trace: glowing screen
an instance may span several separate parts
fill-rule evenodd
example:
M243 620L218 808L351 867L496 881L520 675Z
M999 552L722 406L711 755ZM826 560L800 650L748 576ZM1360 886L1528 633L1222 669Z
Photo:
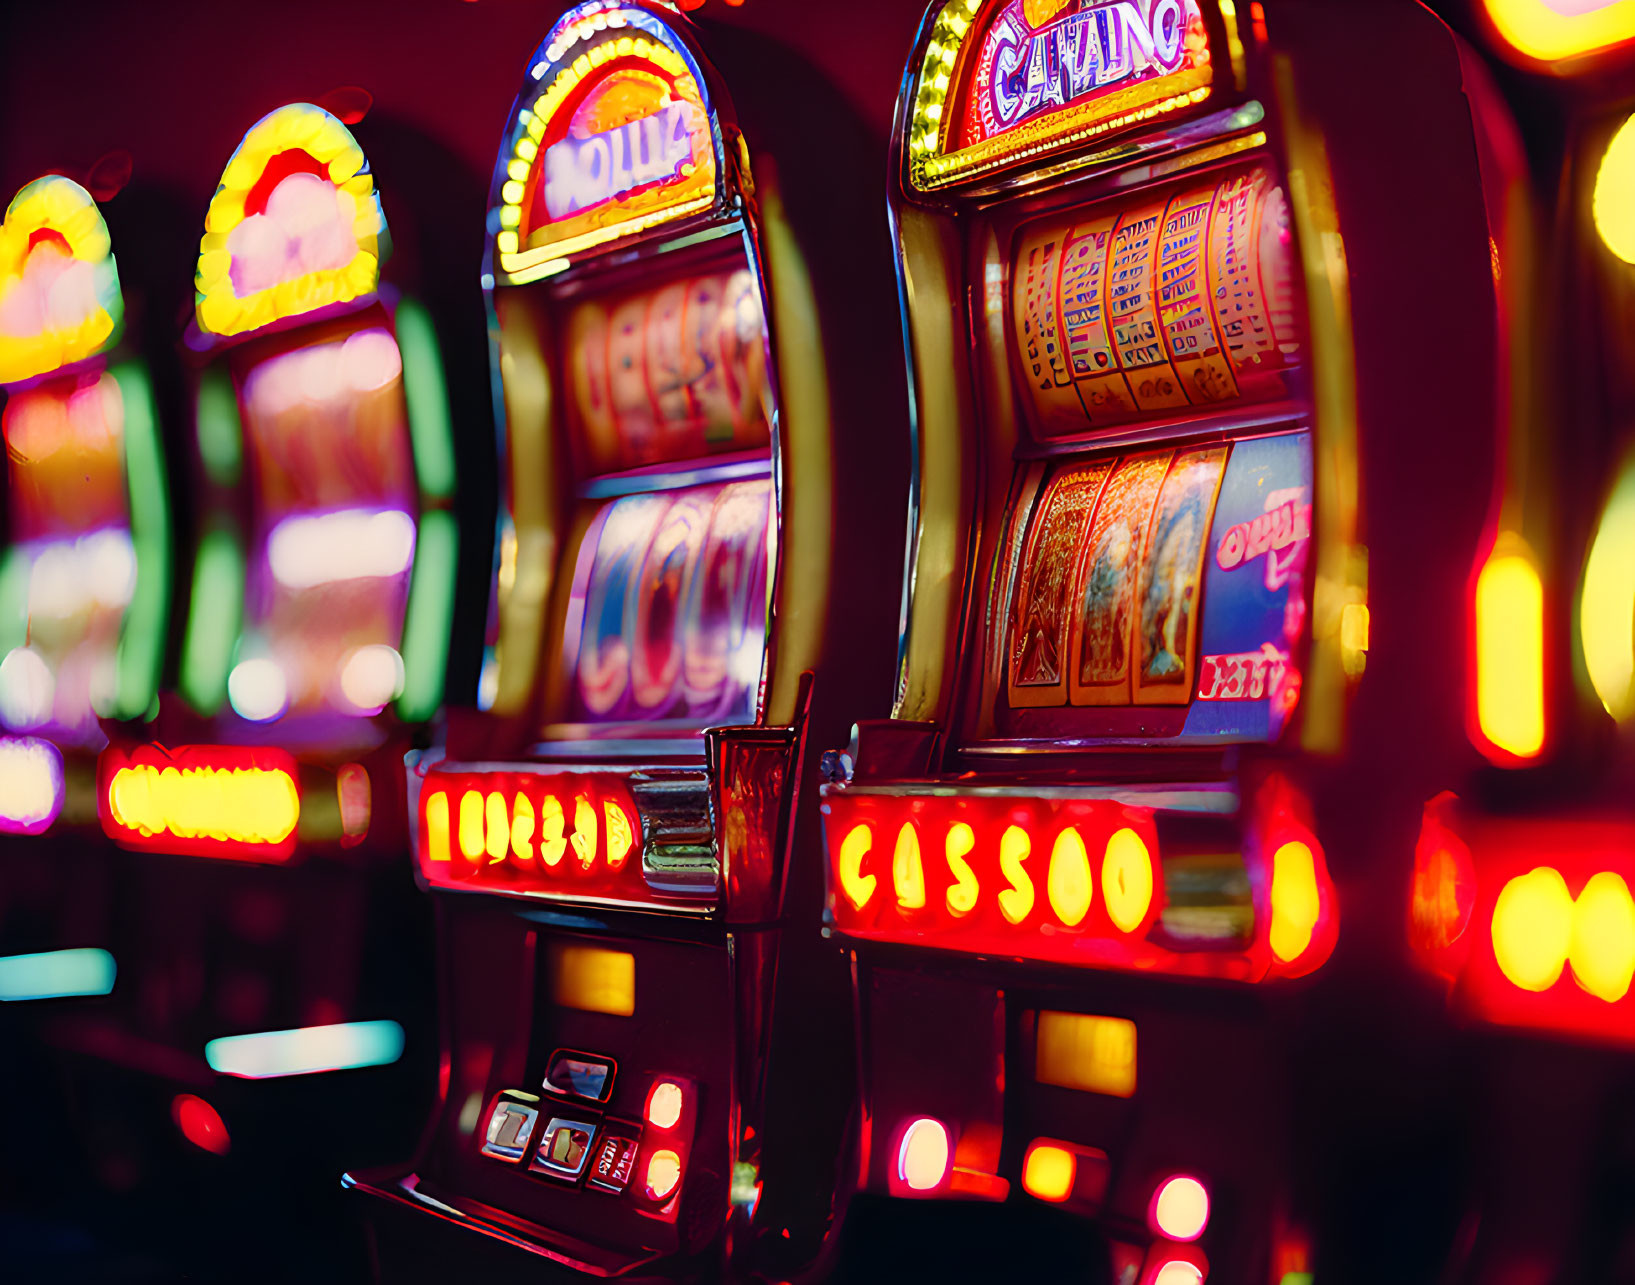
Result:
M920 186L929 187L978 175L1051 145L1062 147L1136 123L1177 106L1202 102L1212 80L1211 52L1198 0L990 0L979 8L977 0L948 0L938 17L918 75L909 138L911 176Z
M625 496L604 505L593 520L581 546L570 603L565 663L571 666L571 722L678 720L695 725L752 720L765 643L769 523L772 499L770 480L760 479Z
M0 573L0 600L5 606L4 645L0 649L0 724L14 731L40 731L63 744L99 748L104 742L95 710L113 699L121 624L136 587L137 562L129 525L124 467L124 404L119 382L107 371L40 384L9 396L0 423L9 457L11 546Z
M745 268L733 272L683 279L657 289L581 304L569 315L564 352L571 428L582 453L582 471L599 473L769 446L765 324L753 275Z
M252 565L247 587L245 631L228 687L234 708L246 718L264 722L288 712L377 713L401 691L404 675L399 646L416 538L414 472L402 385L402 359L392 334L378 326L366 326L341 337L284 349L257 361L245 371L238 389L257 500Z
M1289 216L1284 194L1263 169L1113 210L1094 210L1025 229L1017 239L1012 274L1012 320L1017 364L1037 428L1048 436L1118 423L1152 412L1287 395L1286 373L1299 359L1300 345Z

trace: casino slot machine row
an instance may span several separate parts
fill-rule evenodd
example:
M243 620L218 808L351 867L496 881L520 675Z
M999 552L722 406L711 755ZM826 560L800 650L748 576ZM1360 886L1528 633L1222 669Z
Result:
M1473 1235L1449 1250L1442 1280L1499 1280L1522 1265L1558 1280L1615 1279L1629 1273L1635 1226L1616 1197L1634 1173L1624 1128L1632 1046L1630 980L1635 971L1635 829L1630 808L1634 574L1630 536L1635 501L1627 320L1635 300L1635 128L1630 119L1635 52L1635 8L1596 2L1566 10L1534 0L1476 0L1455 10L1492 59L1467 77L1489 102L1486 152L1511 197L1495 230L1507 345L1516 358L1507 413L1487 450L1498 463L1487 525L1469 547L1467 725L1476 765L1443 775L1423 802L1404 917L1415 959L1436 982L1462 1035L1461 1099L1449 1113L1494 1160L1471 1170L1461 1189ZM1507 124L1506 99L1531 126L1525 137Z
M1417 4L1356 8L1199 0L948 0L927 11L899 99L893 201L916 418L917 459L895 717L859 723L850 748L824 755L829 926L853 957L864 1109L857 1186L881 1198L1043 1201L1096 1223L1121 1282L1309 1280L1325 1211L1298 1175L1346 1123L1308 1118L1297 1090L1313 1070L1285 1034L1298 1022L1322 1024L1341 912L1365 926L1401 914L1379 854L1415 825L1423 785L1464 753L1461 701L1416 641L1437 622L1455 637L1464 569L1440 556L1480 530L1499 373L1488 207L1455 37ZM1344 1028L1358 1063L1394 1075L1391 1003L1401 955L1373 966L1378 1010L1347 992ZM1417 85L1411 99L1370 84L1386 62ZM1393 752L1391 723L1412 711L1415 753Z
M775 980L828 969L835 993L833 1048L844 1048L850 1022L843 958L819 938L820 871L814 793L807 791L805 932L794 932L792 839L808 718L836 655L855 645L828 603L834 458L817 302L777 192L772 154L740 120L692 25L668 5L597 0L566 12L540 43L507 123L491 191L483 285L489 302L503 481L491 654L477 711L451 711L446 743L409 759L417 870L438 912L445 1065L437 1110L408 1166L349 1174L347 1184L369 1195L384 1276L413 1277L435 1253L522 1252L589 1274L738 1272L759 1242L810 1252L766 1227L761 1188L774 1189L783 1155L785 1208L813 1205L811 1227L828 1217L837 1139L851 1099L844 1059L829 1083L797 1082L804 1122L834 1116L824 1156L788 1146L769 1058ZM889 548L902 529L891 505L860 514L847 539ZM877 671L889 675L892 639L882 632ZM890 316L890 276L878 282L880 314ZM828 298L857 292L836 270ZM849 426L863 448L874 424Z
M248 131L229 161L203 221L192 313L180 346L194 413L174 491L192 497L194 539L177 575L174 669L162 684L148 724L119 724L97 761L96 800L104 833L125 851L108 944L119 973L109 1005L55 1024L49 1036L100 1111L92 1140L167 1138L228 1156L242 1182L286 1172L268 1160L336 1145L345 1120L354 1146L386 1151L385 1125L360 1105L412 1094L416 1076L398 1063L418 1013L431 1017L406 946L419 903L405 874L401 759L414 728L441 705L454 578L453 455L438 345L426 311L381 282L390 242L374 177L351 130L323 108L297 102L268 113ZM301 1131L270 1125L287 1111L302 1119Z

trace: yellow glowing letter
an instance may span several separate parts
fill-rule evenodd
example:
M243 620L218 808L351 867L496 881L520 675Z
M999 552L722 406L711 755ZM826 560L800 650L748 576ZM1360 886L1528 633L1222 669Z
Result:
M494 790L486 796L486 851L492 863L502 861L508 853L510 845L510 824L503 794Z
M1147 915L1152 899L1154 883L1150 853L1143 840L1132 828L1121 828L1110 837L1104 855L1101 874L1103 893L1110 918L1120 931L1128 933L1136 929Z
M1010 825L1003 833L1000 843L1000 870L1011 886L999 892L997 898L1002 915L1011 924L1021 923L1032 910L1035 899L1033 882L1023 868L1023 863L1031 853L1031 840L1027 831L1018 825Z
M515 797L510 836L511 850L518 861L531 860L534 854L532 844L535 821L535 815L531 802L519 791Z
M459 842L462 855L468 860L474 862L481 860L485 850L484 818L483 814L484 800L481 791L468 789L462 793L459 810Z
M603 802L607 841L607 863L610 869L615 871L621 868L634 842L634 833L630 819L621 805L611 799Z
M1274 854L1271 893L1271 916L1270 943L1275 957L1286 963L1296 960L1309 946L1320 912L1320 895L1317 885L1314 856L1309 846L1302 842L1294 841L1282 844Z
M971 867L965 859L975 846L974 834L971 827L963 822L957 822L950 826L945 841L945 855L949 869L955 881L946 891L945 900L949 912L956 917L963 917L974 909L980 890L978 882Z
M565 819L562 804L554 795L546 795L542 801L540 820L541 828L540 854L545 864L550 867L558 866L565 854L567 845L564 837Z
M1495 902L1491 931L1496 960L1505 976L1515 985L1529 991L1544 991L1557 981L1566 962L1571 944L1574 914L1573 900L1560 873L1551 867L1540 867L1508 881Z
M571 840L582 868L588 870L595 858L598 838L598 818L594 807L588 798L581 794L575 799L574 828Z
M1085 918L1092 900L1093 888L1086 847L1076 827L1068 826L1057 835L1051 855L1047 883L1047 893L1050 906L1065 925L1075 927Z
M426 808L427 841L429 860L447 862L451 859L450 842L450 819L448 795L440 790L428 798Z
M852 827L842 841L837 860L837 874L843 893L855 909L861 910L871 899L877 884L875 876L861 874L861 860L872 848L872 829L867 823L861 823Z
M899 906L905 909L920 909L925 905L925 891L923 865L917 831L912 822L905 822L898 833L893 858L893 883Z

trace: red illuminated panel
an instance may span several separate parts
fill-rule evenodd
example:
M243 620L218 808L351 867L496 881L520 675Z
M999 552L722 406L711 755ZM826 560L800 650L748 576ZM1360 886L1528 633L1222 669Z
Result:
M1625 825L1574 821L1509 821L1460 818L1451 796L1440 796L1428 806L1416 855L1411 924L1419 957L1431 969L1453 979L1456 1008L1481 1021L1635 1045L1635 895L1635 829Z
M690 279L625 297L581 303L569 316L563 352L570 387L569 422L582 451L582 468L588 473L603 473L742 450L765 450L770 442L766 413L766 335L758 293L751 273L743 270Z
M847 936L973 952L1013 955L1076 965L1255 980L1308 973L1327 960L1337 935L1337 908L1322 849L1305 818L1303 800L1275 776L1260 791L1242 846L1255 896L1253 937L1225 947L1180 951L1159 943L1166 892L1154 813L1109 800L869 791L837 786L823 790L830 919Z
M423 782L418 803L418 861L423 876L431 886L626 904L696 908L714 903L713 887L702 896L658 893L643 879L643 820L623 776L604 773L545 774L522 771L464 771L432 769Z
M1111 468L1110 461L1069 467L1053 475L1035 510L1013 598L1011 633L1008 655L1008 694L1012 707L1066 704L1069 643L1074 604L1075 568L1086 530Z
M127 750L112 746L103 752L98 763L98 806L104 830L118 845L133 849L266 862L285 862L294 851L300 803L296 763L288 753L275 749L217 746L184 746L171 750L157 744Z
M764 650L770 482L755 480L622 497L606 504L587 530L576 569L564 657L573 674L570 720L591 723L680 720L692 725L750 721Z
M1299 317L1288 210L1282 190L1265 170L1255 168L1206 187L1181 189L1166 200L1075 213L1069 220L1029 225L1017 234L1011 281L1016 360L1034 422L1048 436L1123 422L1150 411L1286 396L1285 374L1299 357Z

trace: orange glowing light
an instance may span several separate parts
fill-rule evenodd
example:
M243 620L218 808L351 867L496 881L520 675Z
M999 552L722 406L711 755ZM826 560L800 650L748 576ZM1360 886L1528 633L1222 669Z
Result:
M1495 957L1503 974L1516 986L1529 991L1545 991L1557 981L1567 961L1571 942L1574 914L1573 901L1561 874L1552 867L1540 867L1508 881L1498 896L1493 913L1491 933Z
M598 837L598 819L595 807L588 797L582 794L576 798L571 841L582 868L589 869L595 859Z
M562 944L551 947L550 960L553 1001L559 1005L581 1011L628 1017L634 1014L635 958L629 953L588 946Z
M1197 1178L1186 1175L1176 1175L1165 1180L1155 1191L1149 1211L1149 1225L1154 1232L1176 1241L1193 1241L1202 1235L1207 1226L1210 1213L1210 1202L1207 1188Z
M1036 1140L1029 1148L1024 1159L1022 1181L1024 1190L1038 1199L1051 1202L1065 1201L1071 1194L1076 1173L1076 1157L1073 1152L1060 1146Z
M680 1157L674 1150L662 1149L653 1153L648 1160L645 1179L646 1194L657 1202L665 1199L677 1188L681 1174Z
M956 822L950 826L945 839L945 858L954 881L945 894L945 903L950 913L957 918L969 914L975 907L980 890L979 884L971 867L966 859L975 847L975 837L971 826L963 822Z
M923 865L917 830L911 820L900 827L895 846L892 866L893 884L898 904L905 909L919 909L925 907L926 899Z
M217 1155L226 1155L230 1148L230 1137L221 1116L207 1101L195 1095L183 1093L176 1096L171 1104L173 1119L184 1138L193 1145Z
M861 861L873 847L873 830L868 824L858 824L851 829L842 841L838 863L838 874L843 892L854 908L861 910L872 899L877 883L876 876L861 874Z
M1020 923L1031 913L1035 900L1034 885L1022 865L1031 853L1031 838L1024 828L1013 824L1004 831L1000 841L1000 870L1011 886L1000 891L997 896L998 905L1005 919L1013 925Z
M673 1129L680 1119L684 1101L683 1091L679 1085L671 1081L662 1081L654 1086L647 1103L645 1117L648 1123L659 1129L666 1130Z
M1416 949L1437 950L1450 947L1464 935L1474 906L1476 882L1470 849L1442 818L1455 800L1445 793L1427 803L1416 849L1410 913L1411 938Z
M947 1128L939 1121L926 1116L913 1120L904 1131L898 1152L897 1173L899 1180L911 1190L923 1192L936 1190L948 1179L951 1153Z
M1043 1010L1038 1013L1035 1058L1035 1078L1038 1082L1081 1091L1126 1098L1133 1095L1136 1087L1137 1035L1136 1025L1126 1018Z
M1132 829L1122 828L1109 837L1104 856L1101 874L1103 893L1109 916L1120 931L1130 933L1140 926L1151 906L1154 884L1151 854L1141 837Z
M1093 894L1093 885L1086 846L1077 829L1069 825L1059 833L1052 848L1047 883L1047 898L1052 909L1066 926L1075 927L1082 922L1089 910Z
M1607 1002L1616 1002L1628 993L1635 970L1635 902L1624 879L1616 873L1601 871L1590 878L1574 903L1569 950L1569 958L1574 978L1584 990Z
M1301 840L1281 844L1274 854L1271 893L1271 912L1270 946L1277 959L1287 964L1298 959L1310 945L1321 912L1321 899L1317 881L1315 857L1310 846Z

